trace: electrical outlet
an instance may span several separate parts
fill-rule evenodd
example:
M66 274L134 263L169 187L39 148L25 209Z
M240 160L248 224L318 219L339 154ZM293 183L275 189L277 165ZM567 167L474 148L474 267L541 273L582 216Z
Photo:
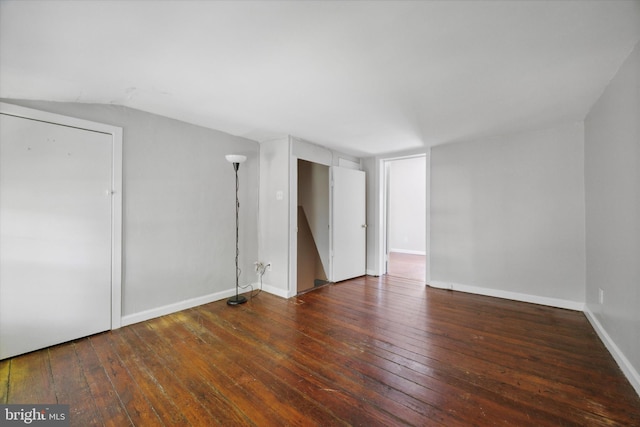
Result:
M599 297L599 304L603 304L604 302L604 290L601 288L599 288L598 299Z
M268 262L266 265L266 267L267 271L271 271L272 270L272 266L271 262Z

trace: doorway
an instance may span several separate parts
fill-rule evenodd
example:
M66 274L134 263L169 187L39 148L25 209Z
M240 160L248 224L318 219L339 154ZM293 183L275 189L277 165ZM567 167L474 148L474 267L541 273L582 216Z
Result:
M329 166L298 159L297 228L297 293L305 292L316 287L328 283L330 247L330 189Z
M301 293L323 285L365 275L366 271L366 176L364 171L346 167L330 166L297 159L296 195L297 195L295 255L296 276L296 293Z
M384 160L384 195L385 205L384 226L385 274L426 283L427 258L426 203L427 192L426 155L422 154L415 156Z

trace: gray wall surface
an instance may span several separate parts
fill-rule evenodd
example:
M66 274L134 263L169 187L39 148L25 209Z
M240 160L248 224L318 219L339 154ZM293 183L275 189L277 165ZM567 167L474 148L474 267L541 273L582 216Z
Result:
M257 260L258 162L259 143L220 132L140 111L113 105L66 103L37 101L3 100L8 103L116 126L123 128L123 249L122 315L127 316L235 288L235 178L233 167L223 158L227 154L244 154L249 158L240 168L240 266L243 272L239 284L256 282L252 263Z
M632 365L637 374L640 370L640 44L634 50L589 113L585 121L586 246L587 265L586 284L586 305ZM599 288L604 292L603 304L599 302Z
M431 153L431 280L584 303L585 281L584 166L583 124L573 123L542 130L433 147Z

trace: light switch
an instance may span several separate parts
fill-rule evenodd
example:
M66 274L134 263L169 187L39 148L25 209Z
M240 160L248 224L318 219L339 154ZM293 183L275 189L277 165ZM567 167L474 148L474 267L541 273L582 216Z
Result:
M282 190L278 190L276 193L276 200L280 201L283 200L284 197L283 192Z

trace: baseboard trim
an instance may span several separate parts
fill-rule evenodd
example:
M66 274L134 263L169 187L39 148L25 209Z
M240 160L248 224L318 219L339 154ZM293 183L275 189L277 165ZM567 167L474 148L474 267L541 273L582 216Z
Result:
M262 288L264 291L279 297L287 299L294 295L295 295L295 292L292 296L288 290L283 289L267 284L263 283ZM259 284L253 283L254 289L261 289Z
M401 253L405 254L420 255L424 256L427 253L424 251L420 251L405 249L392 248L388 251L390 252Z
M228 298L235 294L235 288L226 290L186 300L128 315L121 317L121 324L122 327L141 322L191 308L201 305L206 304ZM263 284L262 289L266 292L286 299L291 297L287 291L267 284ZM260 289L260 283L251 283L254 290ZM246 293L249 289L243 289L241 293Z
M212 302L231 297L235 294L235 288L226 290L190 299L147 310L129 315L123 316L121 322L121 326L126 326L166 315Z
M613 340L592 311L590 310L588 306L585 306L584 313L588 320L619 366L639 396L640 396L640 375Z
M555 307L577 311L584 311L585 304L581 302L533 295L488 288L436 281L430 281L428 285L436 288L459 291L469 293L494 297Z

